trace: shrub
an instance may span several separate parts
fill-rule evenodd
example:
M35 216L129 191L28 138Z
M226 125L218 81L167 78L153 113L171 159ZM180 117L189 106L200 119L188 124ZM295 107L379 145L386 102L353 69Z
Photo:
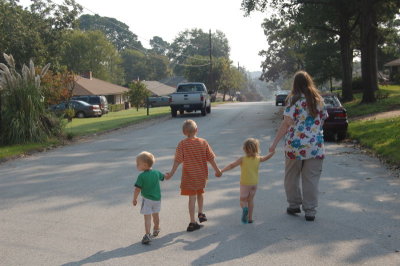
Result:
M3 55L8 65L0 64L0 77L1 99L2 105L0 106L1 118L0 142L4 144L19 144L31 142L39 142L44 141L47 137L59 134L62 127L62 122L54 116L46 112L40 85L41 77L48 71L49 63L43 68L40 75L36 75L34 64L31 60L29 66L23 65L21 74L15 70L15 62L12 56Z
M110 112L115 112L120 111L125 109L125 104L110 104L109 107Z

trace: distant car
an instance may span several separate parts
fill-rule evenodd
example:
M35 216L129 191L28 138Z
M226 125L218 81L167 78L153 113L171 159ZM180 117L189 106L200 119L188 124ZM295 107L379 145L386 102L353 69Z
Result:
M170 104L170 97L166 96L160 96L158 97L149 97L149 105L150 109L152 107L169 106Z
M342 105L339 100L335 95L331 94L322 95L324 99L325 105L326 105L329 117L325 121L323 127L324 132L324 136L337 137L337 140L342 140L346 138L348 126L347 111Z
M102 112L99 106L100 105L95 105L89 104L83 101L73 100L71 100L67 102L63 102L59 104L50 106L49 109L51 111L58 115L64 115L66 109L71 108L75 111L75 116L79 118L90 117L100 117L102 116Z
M286 99L289 93L290 92L284 91L280 91L275 94L275 96L276 106L280 105L284 106L285 104Z
M109 111L108 106L108 102L106 97L105 96L97 95L81 95L79 96L74 96L73 95L72 100L76 100L83 101L90 104L95 105L99 105L100 108L102 112L102 114L107 114Z

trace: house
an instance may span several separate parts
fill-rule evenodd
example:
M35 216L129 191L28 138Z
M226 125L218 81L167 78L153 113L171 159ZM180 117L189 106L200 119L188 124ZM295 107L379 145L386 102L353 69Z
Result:
M76 76L74 89L73 94L74 96L85 95L102 95L106 96L108 103L113 104L121 104L127 101L123 94L129 90L124 87L110 83L109 82L94 78L91 71L81 76Z
M389 68L390 74L390 79L392 80L394 76L395 75L399 73L400 73L400 58L395 60L394 60L387 63L383 66Z
M166 96L172 94L176 89L163 83L156 81L142 81L142 83L146 85L146 87L152 94L152 96Z

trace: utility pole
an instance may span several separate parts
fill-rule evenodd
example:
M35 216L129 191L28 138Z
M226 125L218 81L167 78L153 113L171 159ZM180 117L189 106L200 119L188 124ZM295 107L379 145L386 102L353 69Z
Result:
M209 78L210 90L213 91L213 87L212 72L212 41L211 28L209 31L209 56L210 60L209 61L210 65L209 70Z

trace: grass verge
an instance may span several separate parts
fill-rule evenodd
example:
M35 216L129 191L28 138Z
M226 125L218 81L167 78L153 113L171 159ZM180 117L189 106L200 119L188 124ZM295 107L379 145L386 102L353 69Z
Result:
M389 94L388 98L381 99L374 103L368 104L360 104L362 97L362 93L358 93L354 94L355 99L353 101L349 102L343 104L346 109L348 113L349 118L353 118L359 116L389 111L400 109L400 85L390 85L386 86L381 86L379 94Z
M393 118L370 120L364 120L354 121L349 124L349 134L352 139L356 139L364 146L371 149L379 155L383 157L386 161L395 165L400 165L400 117L395 117L397 118Z
M110 113L99 118L86 118L78 119L76 118L71 122L66 125L65 132L67 136L81 136L93 134L134 124L147 119L162 116L170 113L170 107L159 107L149 109L151 115L147 116L147 111L144 107L138 110L132 109L115 112ZM61 144L63 140L57 140L53 139L43 143L33 143L17 145L4 146L0 146L0 160L17 156L44 149Z

